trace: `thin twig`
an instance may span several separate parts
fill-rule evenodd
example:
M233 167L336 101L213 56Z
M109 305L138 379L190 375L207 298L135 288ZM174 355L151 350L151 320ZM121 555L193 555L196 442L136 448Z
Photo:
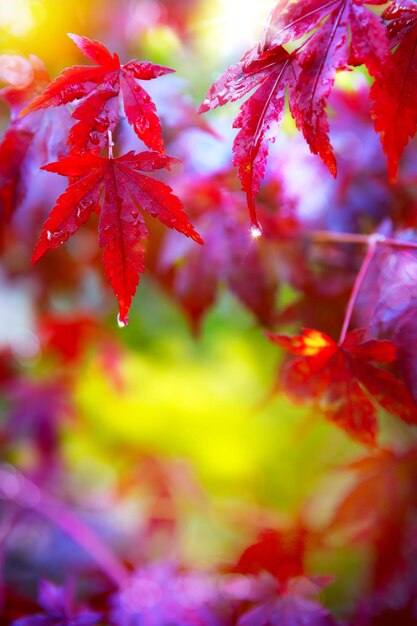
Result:
M104 544L94 531L77 517L60 502L42 490L34 483L12 468L9 469L3 466L0 470L0 498L12 501L23 508L30 508L46 518L60 528L78 544L100 567L103 572L118 586L124 583L129 576L128 570L112 551Z
M386 237L384 235L376 233L371 235L367 235L351 233L334 232L324 231L314 231L309 233L309 237L313 242L322 243L341 243L365 245L369 245L371 239L377 237L376 244L380 246L401 248L406 249L417 249L417 242L412 242Z
M108 157L109 159L113 159L113 146L115 145L112 138L112 131L110 130L107 131L108 137Z
M368 237L367 240L368 249L354 283L353 287L346 310L342 328L339 340L339 345L343 344L349 327L355 303L358 295L366 274L374 257L378 243L380 243L380 235L376 234Z

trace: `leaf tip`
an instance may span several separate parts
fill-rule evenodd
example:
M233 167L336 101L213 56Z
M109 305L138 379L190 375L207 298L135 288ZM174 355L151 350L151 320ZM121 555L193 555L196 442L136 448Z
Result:
M42 258L46 251L46 249L42 243L42 237L38 242L33 252L31 259L31 265L33 266Z
M210 110L210 104L211 102L209 98L205 98L198 108L197 111L198 114L202 114L205 113Z
M125 328L129 323L129 318L127 314L127 312L123 311L124 312L119 312L117 316L117 324L119 328Z

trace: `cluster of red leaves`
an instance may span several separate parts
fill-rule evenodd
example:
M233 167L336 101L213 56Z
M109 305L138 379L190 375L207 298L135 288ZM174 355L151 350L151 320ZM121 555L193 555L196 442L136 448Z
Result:
M124 65L100 43L72 35L73 40L94 66L70 68L51 84L38 60L32 59L33 75L30 84L1 91L13 114L0 149L0 197L4 222L25 206L27 190L41 170L70 178L68 188L62 193L45 224L34 254L34 261L72 236L94 213L99 214L99 230L106 275L119 300L120 320L124 324L144 263L143 241L149 234L141 209L172 230L163 233L154 224L149 252L151 272L186 313L195 331L215 301L220 287L225 284L265 327L294 323L322 329L304 331L302 335L269 334L270 340L294 356L283 364L279 385L297 402L307 402L361 443L377 447L379 408L412 425L417 423L414 340L416 336L414 253L383 248L368 275L352 319L365 320L366 330L355 330L336 343L348 296L362 257L361 250L342 243L331 246L311 242L313 228L370 233L387 216L393 221L380 230L393 238L397 228L416 226L416 201L407 185L390 186L369 133L371 115L387 156L390 178L396 177L400 157L417 127L415 96L417 5L411 0L392 0L380 18L377 8L383 0L280 0L271 14L260 42L213 85L200 110L208 110L249 94L236 119L235 164L250 207L252 220L265 236L248 229L240 196L223 172L179 181L192 218L207 240L204 248L192 244L201 240L167 184L145 175L176 163L166 153L155 105L137 81L153 79L173 71L160 66L132 61ZM137 574L115 594L111 622L116 624L134 620L164 623L175 614L182 624L258 626L304 624L311 626L332 626L337 622L316 598L327 581L311 577L307 561L309 549L341 534L373 548L366 598L354 610L354 626L415 623L416 583L416 450L401 452L382 450L351 465L357 479L333 513L324 533L315 533L302 522L288 529L264 530L227 573L237 576L235 588L226 577L222 598L230 601L225 612L212 612L205 596L188 609L168 592L158 604L143 602L134 589L172 589L176 579L169 566ZM3 426L2 449L6 457L30 438L40 458L38 468L50 468L58 455L60 422L73 412L66 379L36 380L15 374L16 363L5 353L0 360L0 386L10 407ZM302 201L291 195L289 155L277 156L275 178L263 187L256 213L254 201L265 173L268 146L283 118L287 91L290 111L310 148L335 176L337 155L338 181L323 178L320 160L312 166L324 197L306 217L304 189ZM168 465L143 455L129 479L118 490L136 488L145 474L151 502L146 540L162 527L174 535L179 487L188 494L191 486ZM80 364L90 341L101 340L97 321L86 316L65 319L48 316L38 320L41 349L54 365ZM44 587L40 599L44 616L34 612L21 625L54 619L96 622L99 614L70 610L60 589ZM373 78L370 113L365 90L349 94L333 90L336 73L364 63ZM136 135L151 151L112 157L111 138L123 114ZM296 301L277 311L276 300L280 283L289 284L296 292ZM197 126L194 115L186 106L178 128ZM334 109L331 138L326 110L328 102ZM101 613L109 613L108 598L97 600ZM13 599L13 618L23 613ZM3 486L3 497L14 499ZM75 102L72 114L66 104ZM108 146L109 159L101 154Z
M203 112L236 100L256 90L243 104L233 126L240 129L233 144L234 160L243 189L246 193L252 221L257 224L255 199L264 176L269 142L275 140L277 128L282 123L287 91L291 114L313 153L319 155L332 174L336 176L337 166L333 148L329 139L329 125L326 108L337 72L364 64L375 81L371 95L376 131L381 132L382 142L387 155L391 177L395 177L399 159L410 137L415 134L417 127L417 116L415 104L415 74L417 70L415 48L417 10L413 1L394 0L380 17L366 5L383 5L385 0L307 0L303 1L279 0L271 14L259 43L245 54L239 64L230 67L211 87L199 111ZM285 44L300 42L298 46L287 51ZM389 52L389 40L396 49L392 56Z
M156 108L149 95L137 81L149 80L174 71L151 63L132 61L122 66L116 53L112 56L101 43L71 34L72 39L87 58L98 66L77 66L67 69L39 95L33 99L33 95L47 83L44 73L35 74L32 83L24 91L8 88L3 95L12 106L12 125L5 138L1 147L5 172L0 172L4 181L1 188L5 204L4 216L11 215L17 196L22 195L19 185L23 159L27 156L30 141L36 138L36 150L44 163L36 162L34 167L66 176L71 180L68 188L58 199L44 227L33 257L35 263L47 250L57 247L71 236L94 213L100 214L99 229L99 245L104 248L103 259L107 277L119 301L119 320L124 326L128 320L128 311L139 280L139 274L144 271L142 240L148 236L147 227L140 211L143 210L166 225L202 243L183 210L181 202L166 184L139 173L139 170L149 172L169 166L176 161L165 154L159 119L156 113ZM54 163L44 164L54 156L62 156L62 141L58 142L59 152L51 155L51 131L45 118L50 112L43 112L51 107L58 107L59 119L68 116L66 105L74 100L78 101L71 116L78 121L70 128L66 140L70 153ZM126 118L138 137L153 152L131 153L112 159L112 134L120 117L119 100L122 100ZM9 159L9 155L15 148L17 138L19 147L17 158ZM109 158L101 157L98 152L108 144ZM69 122L61 126L65 136ZM21 105L29 100L29 104L21 110ZM25 135L26 124L32 129Z

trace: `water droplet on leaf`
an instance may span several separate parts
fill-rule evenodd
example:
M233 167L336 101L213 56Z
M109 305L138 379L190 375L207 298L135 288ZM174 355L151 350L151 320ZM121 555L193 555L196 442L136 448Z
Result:
M108 129L110 121L108 117L109 116L97 116L94 121L95 125L95 129L99 132L104 132Z
M97 145L99 144L100 140L99 136L93 133L90 133L89 137L92 144Z
M138 118L135 123L135 127L138 133L142 134L149 130L149 121L144 118Z

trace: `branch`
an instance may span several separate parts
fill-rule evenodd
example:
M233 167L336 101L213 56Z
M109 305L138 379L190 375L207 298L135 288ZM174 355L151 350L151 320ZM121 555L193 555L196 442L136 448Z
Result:
M125 566L101 540L94 531L77 517L61 503L39 488L36 484L17 472L14 468L3 465L0 469L0 498L14 502L23 508L28 508L34 510L39 514L43 516L60 528L78 544L99 565L101 569L118 587L129 577L129 573Z
M380 246L393 247L407 249L417 249L417 242L412 242L386 237L381 234L375 233L371 235L364 235L360 234L322 231L313 231L307 236L311 241L319 243L341 243L365 245L369 246L371 240L376 238L376 244Z
M381 242L381 235L375 234L367 237L367 241L368 249L354 283L347 307L339 340L339 345L343 344L349 327L355 303L364 279L376 252L377 244Z

